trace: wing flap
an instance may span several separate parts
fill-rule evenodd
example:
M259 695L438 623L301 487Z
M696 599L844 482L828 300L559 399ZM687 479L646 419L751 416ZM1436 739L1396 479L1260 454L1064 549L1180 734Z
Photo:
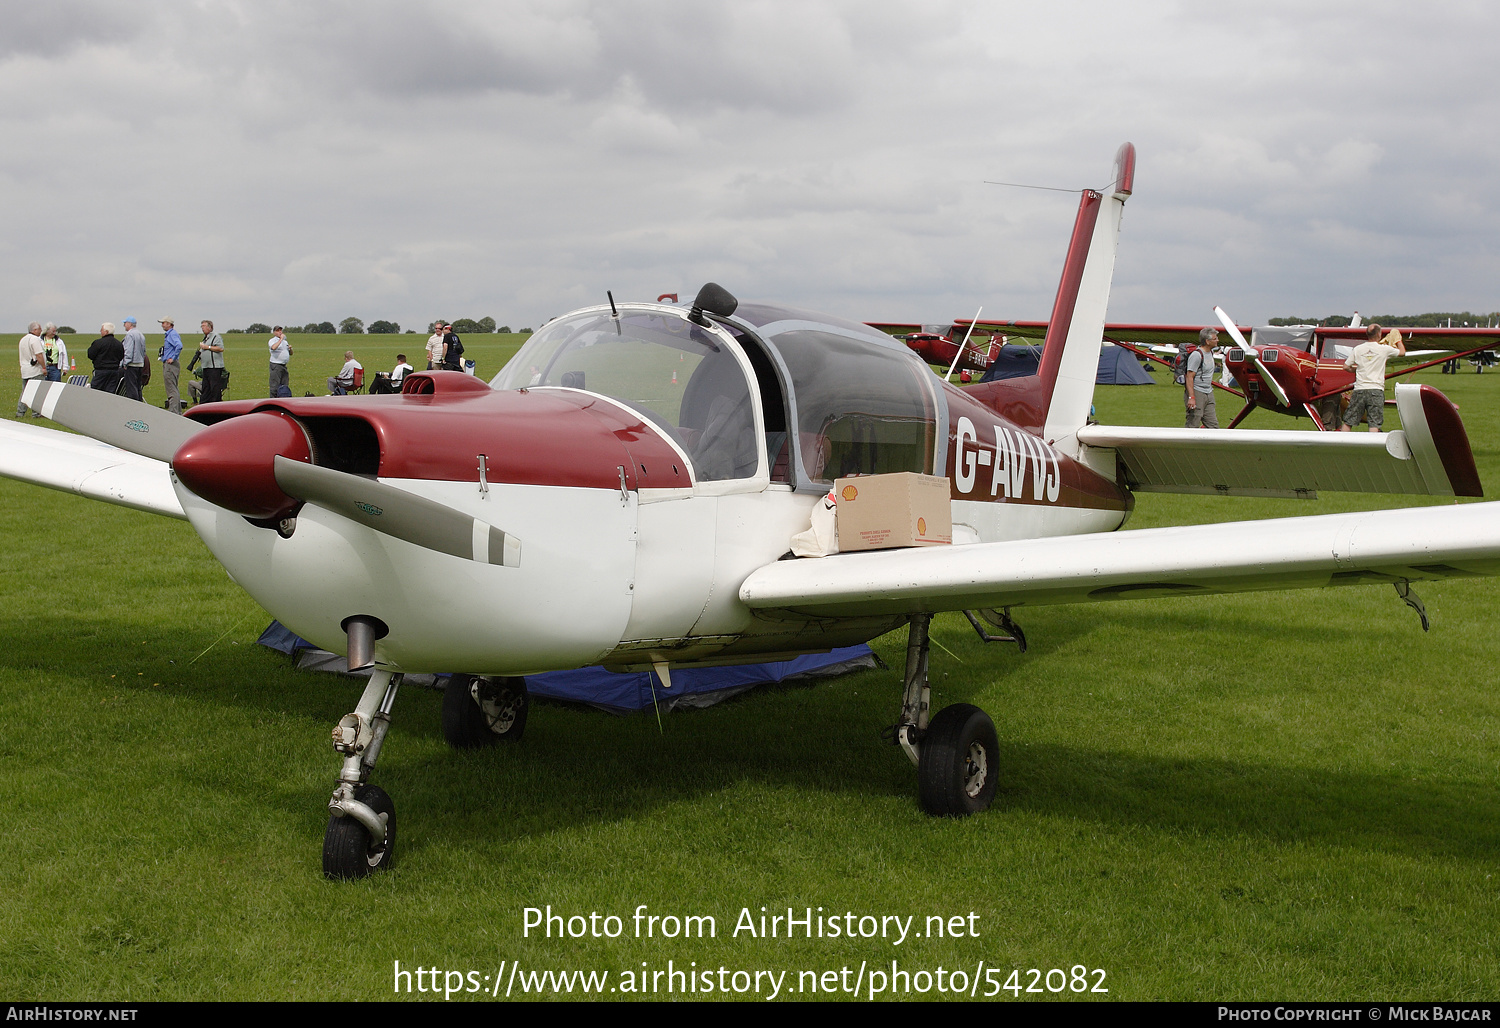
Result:
M995 607L1081 603L1121 599L1283 589L1500 574L1500 503L1482 503L1156 529L1032 540L844 554L826 558L779 561L756 570L742 585L739 597L749 606L769 615L781 610L800 615L847 617Z
M0 475L118 505L185 520L186 516L171 485L169 469L166 462L139 455L89 438L42 427L0 421Z

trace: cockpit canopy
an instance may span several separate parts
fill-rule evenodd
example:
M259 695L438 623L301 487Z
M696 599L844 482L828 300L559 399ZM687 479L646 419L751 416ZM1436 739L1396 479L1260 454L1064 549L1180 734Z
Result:
M902 344L865 326L810 313L757 305L742 305L731 318L714 318L706 328L689 322L686 311L667 307L620 305L617 314L604 307L582 311L554 320L534 335L491 383L495 388L556 387L581 389L607 396L636 410L676 443L691 462L697 482L756 478L765 460L767 477L805 489L825 489L837 477L898 471L931 472L942 465L946 420L931 371Z

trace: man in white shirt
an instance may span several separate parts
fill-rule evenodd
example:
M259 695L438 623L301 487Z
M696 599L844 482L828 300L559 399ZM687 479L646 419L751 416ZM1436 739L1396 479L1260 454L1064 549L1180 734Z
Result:
M1404 355L1407 349L1399 330L1393 329L1381 339L1381 325L1373 324L1367 328L1367 340L1356 347L1345 360L1345 369L1355 371L1356 377L1349 405L1338 431L1351 431L1362 415L1367 418L1370 432L1380 432L1383 422L1385 368L1389 357Z
M433 326L433 334L427 342L426 351L428 359L427 370L432 370L441 366L445 351L444 334L445 324L442 319L437 319Z
M355 359L352 351L345 351L346 362L338 375L327 378L329 395L342 395L354 387L356 376L354 372L363 370L362 365Z
M29 325L28 333L19 340L19 365L21 374L23 395L28 382L34 379L45 378L47 370L45 345L40 335L42 328L41 323L33 322ZM26 410L26 404L18 400L16 418L24 417ZM33 411L33 417L40 417L40 413Z
M268 340L269 358L269 396L274 397L280 395L279 389L284 387L289 391L289 361L292 351L290 344L285 337L285 330L283 326L275 326L272 337Z
M399 391L406 375L412 372L414 369L407 361L406 355L402 354L398 354L398 362L390 376L390 382L394 390Z

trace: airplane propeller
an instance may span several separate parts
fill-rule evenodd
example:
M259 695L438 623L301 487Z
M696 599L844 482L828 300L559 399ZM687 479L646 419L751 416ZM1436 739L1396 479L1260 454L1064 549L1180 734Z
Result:
M378 481L277 455L273 460L276 484L289 496L323 508L380 532L422 547L482 563L515 567L520 565L521 541L514 535L452 507Z
M168 462L182 445L207 426L175 413L108 392L55 382L32 380L24 389L21 401L43 416L90 437L136 454Z
M1259 372L1263 381L1267 384L1282 406L1291 407L1291 402L1283 387L1270 373L1261 360L1259 352L1247 342L1235 323L1220 306L1214 306L1214 313L1228 333L1243 350Z
M278 412L247 413L212 426L116 394L59 383L37 382L28 384L21 398L29 407L64 426L127 451L169 463L183 485L202 498L248 517L273 520L287 514L300 501L322 507L385 534L423 547L478 562L518 567L522 542L517 537L447 505L368 478L311 464L311 449L294 417Z

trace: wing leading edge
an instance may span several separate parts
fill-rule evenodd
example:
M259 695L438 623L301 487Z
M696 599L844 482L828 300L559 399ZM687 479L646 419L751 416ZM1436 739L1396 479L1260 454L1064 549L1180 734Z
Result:
M1500 575L1500 503L1482 503L1168 528L1034 540L844 554L828 558L779 561L757 570L741 585L740 596L747 605L771 616L778 610L813 616L848 617L1011 606L1084 603L1108 600Z
M0 475L118 505L181 519L186 517L171 484L169 466L163 461L143 456L89 438L42 427L0 421Z

